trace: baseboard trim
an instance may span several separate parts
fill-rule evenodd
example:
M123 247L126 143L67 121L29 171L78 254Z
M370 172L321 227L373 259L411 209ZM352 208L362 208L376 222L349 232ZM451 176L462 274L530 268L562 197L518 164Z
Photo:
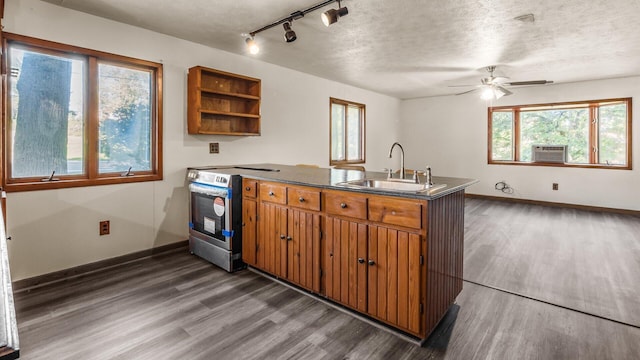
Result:
M466 193L464 197L490 200L537 205L552 207L557 207L599 212L604 212L628 215L636 216L640 216L640 211L612 208L583 205L564 203L541 201L535 200L523 199L504 197L475 194L470 194Z
M188 247L188 240L185 240L177 242L120 256L99 261L33 277L16 281L12 283L14 293L26 291L49 284L67 280L69 279L103 270L141 259L179 250L183 250Z

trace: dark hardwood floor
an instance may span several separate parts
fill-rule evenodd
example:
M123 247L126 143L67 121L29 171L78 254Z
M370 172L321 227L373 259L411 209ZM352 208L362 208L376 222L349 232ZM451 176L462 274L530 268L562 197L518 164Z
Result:
M560 305L612 319L640 326L640 218L636 216L504 202L488 200L467 199L465 211L465 279L515 292Z
M442 330L422 348L314 299L249 271L230 274L184 251L175 251L61 282L16 293L15 299L20 338L21 358L30 359L640 359L640 329L586 314L467 282L457 300L457 317L449 326L449 332ZM640 219L635 217L472 199L466 205L465 277L474 282L497 287L634 324L638 324L640 291L631 277L639 275Z

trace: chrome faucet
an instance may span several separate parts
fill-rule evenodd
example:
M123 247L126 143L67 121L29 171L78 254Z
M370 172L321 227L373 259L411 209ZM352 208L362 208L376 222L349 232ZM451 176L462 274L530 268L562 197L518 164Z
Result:
M401 162L400 177L401 179L405 179L405 167L404 156L404 152L403 148L400 143L396 142L394 142L391 147L390 151L389 152L389 158L392 158L392 154L393 150L396 145L400 148L401 152Z

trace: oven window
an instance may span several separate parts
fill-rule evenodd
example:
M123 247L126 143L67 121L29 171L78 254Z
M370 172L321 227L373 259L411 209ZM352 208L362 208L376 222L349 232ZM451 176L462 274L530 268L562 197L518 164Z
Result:
M222 232L224 230L225 218L225 201L224 197L206 195L204 194L192 192L192 211L193 217L192 221L194 230L222 240L225 238Z

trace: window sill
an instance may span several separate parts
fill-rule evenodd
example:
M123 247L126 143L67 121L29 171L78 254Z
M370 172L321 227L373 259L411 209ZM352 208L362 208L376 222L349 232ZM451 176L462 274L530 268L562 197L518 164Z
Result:
M120 176L116 177L106 177L94 179L64 179L53 181L47 181L35 182L35 181L7 183L4 189L8 192L35 191L38 190L45 190L71 188L93 186L118 184L144 182L151 181L158 181L163 179L162 175L156 174L148 175L137 175L124 177Z
M612 165L590 164L581 164L559 163L532 162L505 161L488 161L488 165L505 165L528 166L557 167L572 168L602 169L613 170L632 170L632 167L629 165Z

